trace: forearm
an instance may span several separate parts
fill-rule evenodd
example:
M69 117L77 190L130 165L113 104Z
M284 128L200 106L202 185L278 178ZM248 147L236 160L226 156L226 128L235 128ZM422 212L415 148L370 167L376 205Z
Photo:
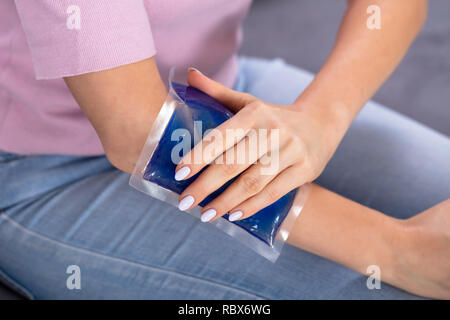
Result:
M295 104L299 109L318 114L317 118L323 119L336 139L338 143L358 112L395 69L424 23L426 16L427 0L358 0L348 2L349 6L343 18L333 50L325 63L309 87L298 97ZM381 8L381 29L370 30L366 25L366 21L369 16L366 11L369 6L375 4Z
M106 154L113 165L126 172L131 172L147 137L153 123L167 95L167 90L159 74L154 57L142 61L112 69L65 78L66 83L80 106L95 129L103 145Z
M300 248L346 266L359 272L365 274L368 266L375 265L380 266L383 276L383 280L387 282L393 282L393 257L402 242L402 222L392 218L340 196L317 185L313 185L307 201L288 238L289 243Z

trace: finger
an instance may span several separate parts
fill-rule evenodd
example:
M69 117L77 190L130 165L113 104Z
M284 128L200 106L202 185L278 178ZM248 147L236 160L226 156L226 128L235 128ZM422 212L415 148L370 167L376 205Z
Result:
M243 139L252 128L255 120L247 117L244 109L232 118L223 123L219 126L212 130L183 157L175 169L175 180L179 181L180 180L188 179L196 174L222 154L228 149L232 147Z
M206 207L202 210L204 213L211 209L215 209L216 215L211 221L213 221L227 213L233 208L244 202L248 199L254 196L266 188L267 185L276 178L280 171L282 171L291 165L291 163L284 161L279 168L279 172L273 172L270 174L261 174L263 165L258 161L258 163L251 166L221 194L205 206Z
M308 182L307 175L301 172L293 166L290 166L282 172L271 181L258 193L230 210L229 219L231 221L242 220L251 216L275 202L295 188ZM292 179L295 175L296 179Z
M203 201L207 196L215 191L249 167L253 164L268 151L267 145L266 145L258 149L258 144L254 142L250 143L250 141L255 141L250 136L246 136L241 142L229 149L224 154L224 162L222 159L218 159L212 164L183 191L179 198L181 210L186 207L185 206L186 201L182 200L186 198L190 200L188 209L197 205Z
M246 105L257 99L249 94L240 92L233 90L218 82L211 79L202 73L198 70L194 68L188 68L188 76L187 80L189 85L198 89L204 92L217 100L226 106L232 111L237 112Z

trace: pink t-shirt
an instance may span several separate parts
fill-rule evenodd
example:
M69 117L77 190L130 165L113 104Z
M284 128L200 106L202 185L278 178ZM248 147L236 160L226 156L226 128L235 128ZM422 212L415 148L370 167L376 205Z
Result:
M156 59L161 75L166 83L169 68L176 65L178 81L185 82L187 67L194 66L214 79L232 87L237 71L237 50L242 38L241 24L247 13L251 0L49 0L0 0L0 149L14 153L29 154L60 154L91 155L104 154L102 146L92 126L82 112L61 77L107 69L139 61L156 55Z

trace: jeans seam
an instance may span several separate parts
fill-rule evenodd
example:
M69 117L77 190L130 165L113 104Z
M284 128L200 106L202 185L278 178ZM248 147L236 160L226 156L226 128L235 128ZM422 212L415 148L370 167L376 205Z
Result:
M43 240L53 242L60 246L66 247L70 249L101 257L107 259L115 260L125 264L129 264L137 266L141 268L163 272L176 275L176 276L189 278L204 282L228 289L233 290L239 293L244 293L248 295L253 296L260 299L267 299L266 297L260 296L242 289L233 287L226 284L197 277L190 275L167 269L163 269L156 266L146 265L138 262L132 261L122 258L111 256L98 252L89 250L85 248L78 247L70 244L64 243L38 233L32 230L28 229L8 216L0 210L0 215L5 221L9 222L14 225L18 228L22 230Z

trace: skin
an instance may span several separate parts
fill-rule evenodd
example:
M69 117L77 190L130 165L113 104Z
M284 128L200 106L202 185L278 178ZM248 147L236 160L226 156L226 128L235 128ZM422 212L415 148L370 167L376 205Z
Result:
M177 166L176 171L184 167L190 167L190 173L186 178L193 176L206 166L212 163L180 196L180 201L187 196L193 196L195 200L189 209L195 206L230 179L242 173L242 175L219 196L202 209L203 213L213 210L217 213L210 221L214 220L227 213L242 212L241 220L249 217L297 187L312 181L319 176L337 148L341 140L354 118L363 106L393 71L404 55L426 19L426 1L420 0L379 1L367 0L349 1L348 9L343 18L334 48L326 62L310 85L299 96L293 104L285 106L266 103L248 94L235 92L197 72L191 71L188 77L189 84L211 95L238 113L215 130L225 137L228 128L240 128L246 130L277 129L280 133L277 149L279 164L277 172L273 174L261 174L261 161L252 163L253 157L240 155L241 159L249 159L242 166L236 161L224 164L211 161L223 154L222 159L228 159L226 154L232 152L236 155L240 151L255 154L254 150L239 149L239 143L235 146L224 143L220 144L206 136ZM382 22L381 30L371 30L366 27L366 8L375 3L381 8ZM203 154L201 161L195 161L193 154ZM215 153L207 152L216 148ZM264 154L256 155L262 159ZM212 142L217 145L213 149Z
M334 152L351 122L360 109L389 75L398 63L425 20L426 0L369 1L349 1L349 7L342 23L335 46L327 61L312 83L291 106L282 106L265 103L250 95L236 92L221 85L198 72L189 71L188 83L206 92L238 113L227 125L244 126L250 122L253 128L282 128L281 138L283 151L279 153L282 166L293 169L288 174L278 173L269 178L254 174L256 179L248 179L245 189L237 179L224 194L203 210L214 207L218 212L217 216L237 208L249 216L297 186L314 179L319 175ZM368 265L376 264L382 268L382 280L416 294L439 298L450 298L450 233L450 203L446 201L408 220L397 220L360 205L313 184L309 198L288 239L291 244L337 262L364 274ZM120 170L131 173L155 118L167 95L167 89L162 81L154 57L139 62L112 69L66 78L66 84L97 132L109 161ZM180 199L189 194L194 195L197 203L221 183L242 171L242 167L234 165L226 170L213 164L181 195ZM375 2L380 6L383 14L382 30L370 31L365 26L365 9ZM201 169L202 163L191 167L191 175ZM267 190L271 183L280 188ZM178 169L187 164L181 162Z
M401 220L393 218L340 196L313 183L312 189L303 209L296 221L287 242L292 245L342 264L356 271L369 276L368 267L375 264L380 267L381 272L380 276L382 281L410 292L422 296L441 299L450 299L450 199L443 202L409 219Z
M131 173L155 119L167 95L167 90L160 76L154 57L142 61L109 70L84 74L77 76L65 78L65 82L79 105L95 129L102 143L106 155L111 163L120 170Z

